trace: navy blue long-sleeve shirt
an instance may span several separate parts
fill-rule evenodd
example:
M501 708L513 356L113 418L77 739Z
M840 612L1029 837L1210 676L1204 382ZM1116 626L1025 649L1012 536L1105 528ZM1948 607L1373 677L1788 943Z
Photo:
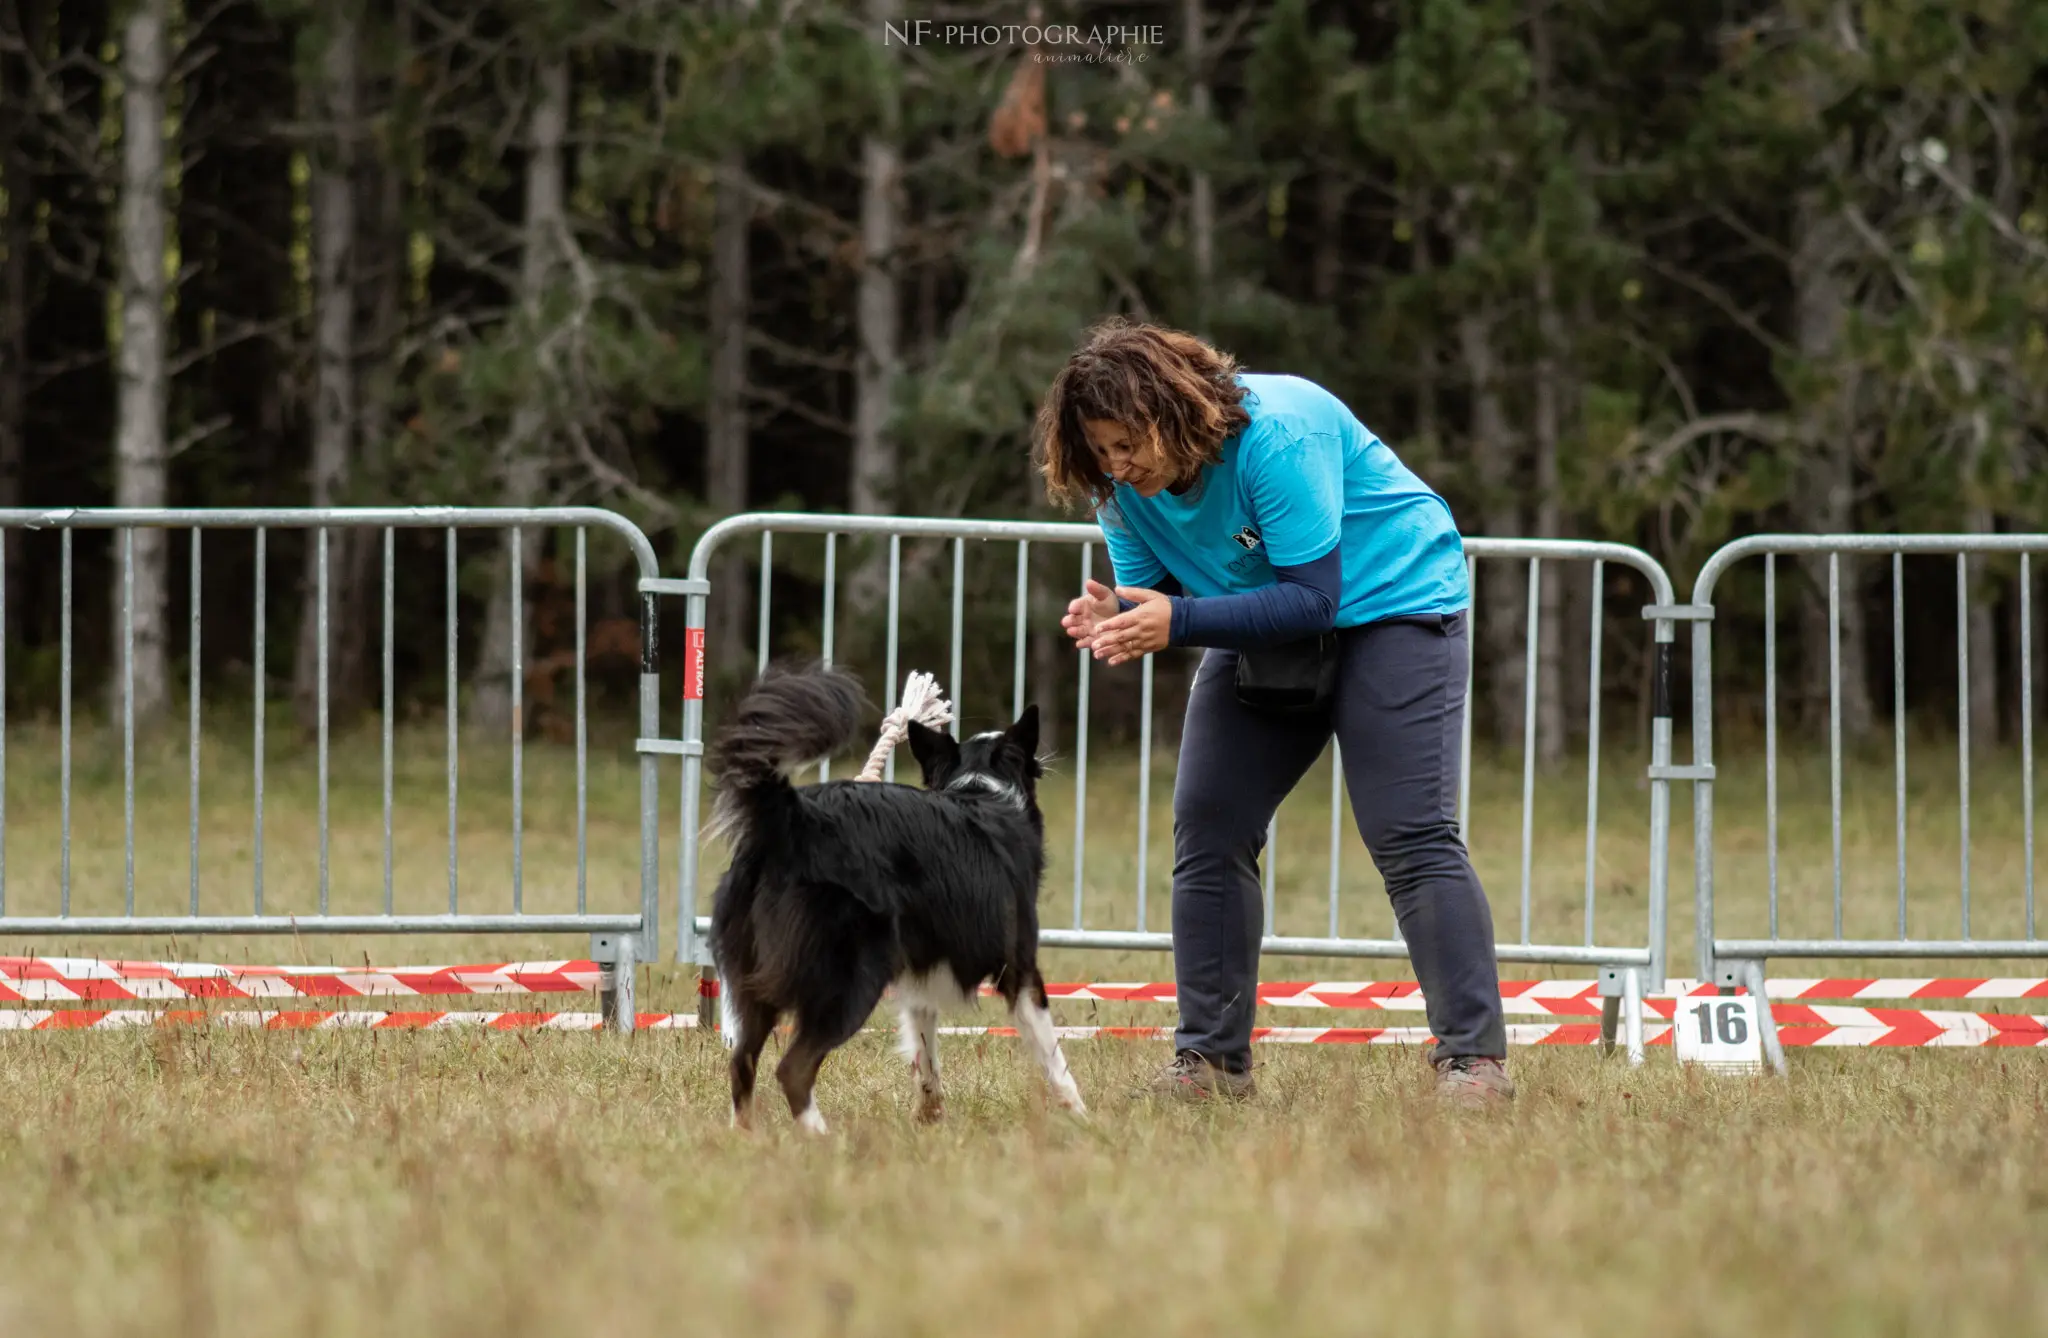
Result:
M1171 598L1170 645L1244 650L1289 643L1332 630L1340 598L1343 576L1340 547L1333 547L1321 557L1307 563L1272 568L1278 583L1242 594L1195 598L1180 595L1180 584L1169 576L1154 587ZM1125 610L1135 606L1128 601L1119 600Z

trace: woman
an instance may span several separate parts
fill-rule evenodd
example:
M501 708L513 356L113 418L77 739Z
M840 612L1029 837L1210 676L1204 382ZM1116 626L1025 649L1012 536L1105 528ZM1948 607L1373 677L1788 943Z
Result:
M1053 501L1092 508L1104 530L1117 588L1090 581L1062 622L1071 637L1098 660L1120 666L1169 646L1205 646L1186 712L1174 800L1173 940L1180 1017L1175 1058L1150 1089L1174 1097L1247 1096L1263 908L1257 862L1274 811L1336 734L1359 832L1384 879L1426 999L1440 1097L1477 1106L1511 1100L1490 908L1457 830L1455 807L1467 672L1468 583L1460 539L1447 505L1325 389L1297 377L1239 373L1234 359L1186 333L1114 319L1092 330L1053 381L1036 418L1036 460Z

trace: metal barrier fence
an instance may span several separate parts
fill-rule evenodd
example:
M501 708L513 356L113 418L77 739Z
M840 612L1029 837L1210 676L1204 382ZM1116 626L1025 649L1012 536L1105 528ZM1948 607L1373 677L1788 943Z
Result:
M1665 980L1669 783L1692 776L1689 768L1672 766L1669 679L1675 610L1669 578L1657 561L1638 549L1618 544L1553 540L1466 539L1468 570L1476 581L1480 559L1526 561L1529 574L1518 936L1501 934L1500 961L1599 967L1607 1038L1622 1024L1631 1060L1641 1061L1643 993ZM1026 644L1031 544L1079 545L1081 552L1076 590L1091 571L1102 534L1096 525L756 512L728 517L708 530L693 550L687 579L667 586L686 596L689 651L684 704L680 874L676 936L678 960L709 968L708 916L700 915L700 809L704 731L704 634L713 560L727 543L758 533L760 539L756 661L763 668L769 659L770 583L777 534L821 536L824 542L822 651L829 662L834 651L838 538L846 534L888 538L885 709L893 709L901 677L898 664L904 539L952 541L949 693L961 692L966 544L995 541L1017 544L1013 714L1022 712L1026 699ZM1541 577L1547 563L1590 562L1593 598L1588 706L1587 823L1582 942L1532 940L1531 903ZM1646 921L1634 935L1597 936L1595 879L1601 726L1601 639L1607 564L1632 569L1646 581L1655 601L1641 612L1653 625L1653 716L1648 769L1651 815ZM1172 936L1149 929L1147 849L1150 821L1154 659L1142 661L1135 926L1125 929L1085 928L1089 694L1092 658L1078 655L1071 923L1041 930L1047 946L1166 951ZM1338 931L1343 772L1332 745L1328 935L1312 937L1274 935L1272 832L1262 861L1267 895L1265 954L1407 959L1402 939L1342 937ZM1472 712L1467 709L1459 806L1461 833L1469 832ZM1477 622L1468 627L1468 647L1477 642Z
M2048 535L1752 535L1725 545L1709 558L1696 579L1691 605L1676 612L1693 622L1693 753L1696 929L1701 980L1746 989L1761 1001L1766 1058L1782 1074L1786 1062L1764 991L1764 964L1768 958L1986 959L2048 957L2048 943L2035 932L2033 876L2031 555L2048 550ZM1970 735L1969 558L1993 554L2018 554L2019 568L2024 835L2024 937L2016 940L1973 937L1970 853ZM1957 938L1921 938L1909 934L1907 852L1908 817L1903 558L1915 555L1953 556L1956 562L1960 837ZM1891 581L1897 937L1886 939L1844 936L1842 672L1841 654L1842 558L1846 555L1889 555ZM1779 778L1777 662L1777 559L1782 556L1826 557L1829 630L1829 779L1833 933L1826 937L1787 937L1780 935ZM1721 937L1715 897L1713 600L1718 582L1737 562L1760 556L1764 559L1766 779L1765 783L1768 931L1763 937Z
M58 531L61 572L59 882L56 915L20 915L8 904L5 858L5 617L0 606L0 936L139 934L417 934L588 933L602 969L601 1002L607 1021L619 1030L633 1029L634 960L656 942L659 892L657 754L680 749L659 739L659 678L655 661L657 561L649 541L630 520L595 508L361 508L353 509L104 509L0 510L0 530ZM510 907L496 912L462 909L458 849L457 535L460 530L520 530L538 527L574 528L576 536L576 912L531 914L525 910L523 728L523 543L509 545L512 854ZM136 892L135 535L154 528L189 530L188 725L189 887L184 914L138 914ZM382 910L374 914L330 914L329 733L329 533L340 529L381 531ZM443 530L445 537L448 852L445 911L401 910L393 876L393 612L397 581L395 530ZM252 880L247 914L204 913L200 856L202 757L200 643L203 536L221 530L253 531L255 573L251 623L253 738ZM318 831L317 914L278 913L265 904L266 620L269 534L281 529L313 532L318 631L317 741ZM588 794L585 668L587 535L592 528L609 532L629 548L639 574L640 657L638 742L639 904L618 912L591 912L587 905ZM119 707L122 748L125 871L120 885L121 913L73 914L73 534L84 529L118 535L120 581ZM170 628L165 628L165 661L172 662ZM342 628L341 635L362 636L365 629Z

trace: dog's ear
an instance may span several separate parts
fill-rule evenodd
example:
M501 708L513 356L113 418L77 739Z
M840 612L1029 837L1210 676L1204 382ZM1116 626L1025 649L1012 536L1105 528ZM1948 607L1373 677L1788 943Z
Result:
M1025 757L1036 759L1039 739L1039 709L1034 703L1027 706L1017 721L1004 732L1006 740L1021 750Z
M929 780L942 765L957 759L959 746L948 733L932 729L915 720L908 721L907 738L914 756L922 767L925 778Z

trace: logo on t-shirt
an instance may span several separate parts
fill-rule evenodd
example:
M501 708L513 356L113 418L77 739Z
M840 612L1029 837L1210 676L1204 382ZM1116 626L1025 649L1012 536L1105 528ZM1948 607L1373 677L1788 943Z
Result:
M1250 526L1244 526L1231 536L1232 541L1248 552L1256 550L1262 542L1261 536L1258 530Z

